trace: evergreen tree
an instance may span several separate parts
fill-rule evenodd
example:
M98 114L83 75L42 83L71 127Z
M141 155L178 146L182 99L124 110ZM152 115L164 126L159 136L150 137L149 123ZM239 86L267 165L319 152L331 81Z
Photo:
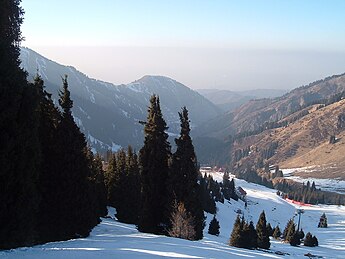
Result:
M110 157L108 164L107 170L106 171L105 178L107 193L107 203L108 205L113 207L117 207L118 201L120 198L120 190L119 192L120 184L120 177L117 168L117 160L116 155L114 152Z
M207 183L206 174L205 176L200 178L200 182L201 198L201 202L203 210L208 213L212 214L216 214L217 211L216 204L207 187Z
M229 245L241 248L254 249L258 247L258 242L257 244L258 238L257 232L255 229L252 220L248 225L242 216L242 220L239 215L238 215L235 221L233 229L231 235L229 243Z
M236 193L235 184L234 179L231 179L229 188L230 190L230 197L235 200L237 201L238 199L238 197Z
M184 106L179 114L181 125L180 137L175 140L177 148L172 157L172 163L168 181L168 187L170 203L174 200L181 202L185 205L187 212L191 214L195 221L195 238L198 240L203 238L203 229L205 225L205 219L200 196L200 187L197 181L198 177L197 159L194 151L194 147L190 135L190 127L188 115L188 110Z
M117 182L113 183L115 184L116 191L115 196L116 194L116 206L115 206L117 214L115 215L119 221L123 222L126 218L125 212L126 208L125 200L124 196L127 195L127 174L126 169L127 161L127 157L126 153L124 149L120 149L115 155L116 155L116 176Z
M28 84L26 77L26 73L19 67L20 63L19 57L20 51L19 45L22 39L20 29L23 19L23 10L20 6L20 0L2 0L0 3L0 144L0 245L0 249L5 249L32 244L36 242L35 222L39 201L39 197L36 184L39 173L39 165L40 153L38 135L38 112L37 114L38 100L37 93L33 86Z
M288 233L290 229L291 227L292 229L291 225L293 225L293 230L295 229L295 225L293 219L290 219L287 223L286 227L285 227L283 232L283 236L282 236L284 240L286 240L288 235Z
M41 153L41 157L40 172L38 180L38 187L41 198L38 213L40 220L40 224L37 225L38 234L40 242L53 241L54 237L51 232L51 226L54 224L51 219L51 206L57 202L56 199L59 199L54 191L57 187L56 182L58 175L55 166L57 155L56 151L58 147L57 138L57 126L61 120L61 114L55 106L50 94L46 92L43 80L39 75L36 75L33 85L36 89L39 99L39 105L38 109L39 117L39 138Z
M52 198L51 208L45 213L49 214L50 223L48 224L51 233L50 240L64 240L81 236L87 236L92 228L99 222L98 211L96 204L95 197L90 186L90 180L91 174L87 156L87 149L85 137L80 131L73 118L71 109L73 105L68 88L67 75L63 80L63 88L59 94L59 103L62 109L62 113L61 120L57 127L57 135L56 158L53 162L55 169L51 174L50 181L56 183L48 192L47 196Z
M253 249L254 249L258 247L257 240L258 236L253 223L251 220L249 224L245 224L244 231L245 239L246 243L245 244L246 248Z
M314 246L318 246L319 244L318 240L317 240L316 236L311 236L313 235L309 232L305 235L304 244L305 246L314 247Z
M301 229L301 230L297 232L298 236L298 237L301 241L305 236L303 229Z
M318 246L318 240L315 235L314 237L313 235L312 240L313 247L314 246Z
M299 233L297 231L293 233L292 237L291 237L289 242L291 246L296 246L300 245L301 242L299 237Z
M282 234L280 229L278 225L277 225L274 230L273 233L273 238L278 239L279 239Z
M295 231L296 226L293 221L294 220L290 220L287 225L285 229L284 230L283 236L285 236L284 239L287 242L292 242L290 241L295 239L294 238L296 230ZM293 242L295 242L294 240Z
M125 158L125 174L121 178L120 187L121 185L121 192L120 201L117 206L117 213L116 215L119 221L132 224L137 224L138 222L140 195L140 186L139 169L137 159L137 155L133 151L132 147L129 145L126 156L120 155ZM120 156L117 160L121 160Z
M230 179L228 171L227 173L226 171L223 175L222 194L223 192L224 199L229 200L230 200L231 196L230 191Z
M239 215L237 215L233 228L230 238L229 243L230 247L231 246L242 248L244 247L245 242L243 234L243 228L244 226Z
M268 223L267 226L267 231L269 236L272 236L273 235L273 231L272 227L270 223Z
M93 154L89 148L87 154L91 174L89 178L89 182L93 195L96 199L95 200L96 204L94 205L97 209L97 215L101 216L103 217L107 215L107 193L105 183L105 178L103 168L102 159L100 155L99 154L93 155Z
M169 170L169 160L171 155L170 146L168 142L168 136L165 131L167 127L161 112L159 98L155 95L153 95L150 100L150 106L148 110L148 114L144 129L145 136L144 145L140 151L139 162L140 160L141 174L141 211L138 226L138 230L142 232L155 233L162 233L169 224L169 220L166 209L167 197L166 183Z
M213 218L210 222L208 232L209 234L218 236L220 233L219 229L220 229L219 221L217 220L215 214Z
M305 237L304 242L304 246L313 247L314 245L313 246L312 234L309 232L308 232Z
M259 248L268 249L270 248L269 234L267 228L266 219L264 211L260 214L260 216L258 222L256 226L257 236L258 236L257 240L258 246Z

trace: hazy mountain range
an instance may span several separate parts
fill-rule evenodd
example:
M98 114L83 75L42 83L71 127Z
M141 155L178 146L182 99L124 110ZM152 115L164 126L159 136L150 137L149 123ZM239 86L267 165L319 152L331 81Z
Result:
M215 89L198 89L197 91L224 111L230 111L234 110L250 100L254 99L267 98L273 98L281 96L288 92L288 90L272 89L257 89L245 91L235 91Z
M90 145L97 150L111 149L116 150L121 146L125 147L130 144L137 148L143 144L143 126L137 122L146 120L149 99L152 94L157 94L160 98L162 111L169 127L168 131L170 135L174 136L179 133L179 120L178 113L183 105L189 109L192 126L195 127L221 114L221 110L215 105L197 92L172 79L161 76L145 76L127 85L116 85L91 78L71 66L64 66L48 59L28 48L22 48L20 58L22 62L22 66L29 74L30 81L37 72L41 75L49 92L53 94L53 98L56 103L58 92L62 85L61 79L65 74L67 75L72 98L74 102L73 115L78 125L84 133Z
M235 151L255 146L258 152L270 148L272 143L277 143L273 155L268 161L290 167L337 164L337 166L327 166L335 169L327 172L342 178L342 171L345 167L342 157L345 131L345 124L338 127L339 115L345 122L345 102L338 96L345 96L345 75L335 75L295 89L287 93L281 90L260 90L240 92L207 89L195 91L170 78L159 76L145 76L127 85L116 85L90 78L73 67L60 65L27 48L22 48L21 55L22 67L29 72L29 80L32 80L37 71L43 77L48 91L52 93L56 103L58 91L61 87L61 77L67 74L72 98L74 102L73 113L75 120L85 135L89 143L95 151L116 150L131 144L138 150L143 142L143 126L138 122L146 119L150 96L155 93L159 95L163 114L169 127L170 142L179 134L179 122L178 113L182 106L187 106L190 113L193 139L199 162L213 164L228 164ZM337 136L337 142L333 145L328 146L329 138L333 135ZM242 159L255 161L259 153L251 152L251 156ZM321 104L329 102L334 99L331 104L323 108ZM237 136L242 136L234 142Z

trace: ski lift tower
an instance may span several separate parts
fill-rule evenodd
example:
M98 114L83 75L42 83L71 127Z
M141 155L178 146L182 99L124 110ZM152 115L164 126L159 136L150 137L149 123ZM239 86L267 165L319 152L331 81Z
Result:
M304 209L297 209L296 211L296 215L299 215L298 223L297 232L299 231L301 217L301 213L302 214L305 212Z

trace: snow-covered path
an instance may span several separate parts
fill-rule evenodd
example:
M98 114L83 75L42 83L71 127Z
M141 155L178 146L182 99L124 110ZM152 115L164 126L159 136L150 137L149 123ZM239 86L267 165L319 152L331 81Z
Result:
M233 201L223 204L217 203L218 210L217 217L220 222L220 236L216 237L207 234L208 224L213 216L208 214L204 240L198 241L190 241L162 236L140 233L136 230L135 226L120 223L112 219L104 219L92 232L88 238L72 240L61 242L55 242L28 248L22 248L0 252L0 259L36 258L34 259L64 259L73 258L77 259L138 258L223 258L231 259L236 258L308 258L303 255L309 253L326 258L345 258L345 206L319 206L303 207L306 212L302 215L301 226L306 234L309 231L319 239L320 247L308 248L303 246L293 247L288 244L284 244L279 241L272 240L270 253L256 250L248 250L231 247L227 244L237 212L241 210L247 220L252 220L256 224L260 213L264 209L268 221L273 227L278 224L282 230L290 218L295 216L296 205L287 202L276 195L274 190L268 189L262 186L236 179L236 185L242 187L247 193L248 205L246 209L242 201ZM329 228L323 229L317 228L318 221L323 212L327 215ZM283 255L274 254L278 251L289 254ZM213 175L215 179L222 176Z

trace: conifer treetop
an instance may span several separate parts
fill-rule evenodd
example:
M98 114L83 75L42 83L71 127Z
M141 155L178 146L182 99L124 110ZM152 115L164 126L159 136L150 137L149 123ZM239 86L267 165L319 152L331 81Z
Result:
M71 110L73 106L73 101L72 101L70 96L70 92L68 89L67 75L66 74L64 78L62 78L63 86L62 90L59 91L59 103L62 109L65 116L67 115L71 115Z

